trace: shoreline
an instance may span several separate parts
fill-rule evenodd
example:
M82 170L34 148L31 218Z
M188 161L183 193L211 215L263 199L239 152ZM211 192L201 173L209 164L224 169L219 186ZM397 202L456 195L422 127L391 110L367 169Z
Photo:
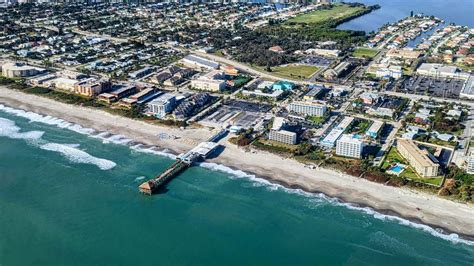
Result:
M307 169L301 163L262 151L255 153L246 152L232 145L227 145L224 150L219 156L207 161L227 168L260 178L287 188L296 189L311 193L319 193L335 199L341 203L347 203L362 210L367 207L381 214L403 218L415 223L429 226L433 228L441 228L448 238L452 232L459 235L464 239L474 241L474 206L451 201L429 194L405 188L398 188L390 187L363 179L350 176L328 169ZM8 106L58 118L99 131L103 131L133 139L136 144L140 143L165 149L169 152L175 154L185 151L213 134L210 130L203 128L196 128L183 130L157 125L148 124L144 122L114 115L100 110L65 104L50 99L13 90L0 86L0 102ZM161 133L165 133L179 137L176 139L161 139L156 136Z

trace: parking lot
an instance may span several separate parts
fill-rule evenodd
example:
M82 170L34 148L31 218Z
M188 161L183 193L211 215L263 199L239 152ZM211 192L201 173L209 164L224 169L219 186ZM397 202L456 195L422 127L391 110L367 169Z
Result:
M248 128L252 127L266 114L272 109L271 105L254 103L242 101L233 100L228 102L209 115L209 116L200 122L206 126L221 127L226 123L244 128Z
M302 64L310 65L314 66L325 67L329 66L334 60L329 58L318 56L310 56L306 57L302 60L299 62Z
M461 91L463 87L464 81L457 79L448 79L436 78L419 76L415 76L405 79L401 84L401 88L397 91L408 93L421 95L425 95L437 97L450 98L458 98Z

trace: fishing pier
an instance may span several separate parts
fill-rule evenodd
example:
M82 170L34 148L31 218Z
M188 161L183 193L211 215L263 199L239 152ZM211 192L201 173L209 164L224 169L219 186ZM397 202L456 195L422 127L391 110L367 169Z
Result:
M192 149L186 153L178 155L175 162L159 175L154 178L147 181L143 183L139 186L139 191L147 195L152 195L158 191L161 186L167 182L181 173L196 162L203 161L210 156L209 155L213 153L219 145L216 143L221 137L227 133L227 131L223 130L209 139L207 142L202 142Z

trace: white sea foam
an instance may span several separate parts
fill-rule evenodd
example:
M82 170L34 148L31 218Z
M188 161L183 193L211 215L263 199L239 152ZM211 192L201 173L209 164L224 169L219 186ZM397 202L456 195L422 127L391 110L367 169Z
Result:
M126 145L132 142L133 140L124 136L120 135L111 135L110 137L103 139L107 142L113 142L111 143Z
M136 177L134 181L137 182L138 182L145 179L147 177L143 176L138 176L140 177Z
M6 137L14 139L18 139L35 140L39 139L43 136L44 132L42 131L34 131L20 132L21 129L17 126L16 125L14 121L8 119L2 118L0 118L0 136Z
M123 145L128 145L132 143L133 139L120 135L114 135L108 132L98 132L91 128L84 127L78 124L68 122L62 119L50 116L46 116L42 115L36 113L10 107L0 104L0 110L5 112L16 116L25 118L32 122L43 123L41 124L51 125L66 129L85 135L100 139L105 143L111 143Z
M344 203L336 198L329 197L321 193L312 193L306 192L300 189L291 189L244 172L240 170L235 170L229 167L219 164L203 162L199 166L215 171L223 172L231 175L231 178L244 178L252 181L252 186L265 186L269 191L282 190L288 193L300 195L320 202L321 199L332 204L345 207L349 209L360 211L380 220L396 222L403 225L422 230L434 236L456 243L461 243L469 245L474 245L474 241L465 240L461 238L456 234L445 234L439 229L435 229L427 225L417 223L395 216L382 214L368 207L361 207L351 203ZM94 135L95 130L88 128L53 117L49 116L44 116L35 113L13 108L0 104L0 110L10 114L29 119L32 122L37 122L56 126L101 139L105 142L109 141L118 144L130 144L132 140L120 135L114 135L107 132L101 132ZM114 162L104 159L94 157L85 152L75 148L60 144L50 143L42 146L42 148L60 152L73 161L95 164L105 170L110 169L116 166ZM0 124L0 134L11 134L11 135L20 134L20 138L40 139L44 132L38 131L33 131L22 133L18 133L18 131L7 131L12 128L12 124L8 122L3 122L4 124ZM162 156L166 156L175 160L176 156L165 151L156 151L154 147L148 148L143 148L141 144L130 147L137 151ZM13 126L17 128L12 120L7 120L13 122Z
M145 147L145 146L141 144L137 144L129 147L132 148L130 149L140 152L150 154L167 157L171 159L176 159L176 155L169 153L168 150L165 149L161 151L155 150L158 148L154 146L150 147Z
M108 170L114 168L116 165L116 163L112 161L106 159L94 157L86 152L72 146L66 144L52 143L46 143L48 144L41 145L40 148L45 150L58 152L72 162L77 163L92 164L98 167L103 170Z
M292 194L296 194L313 199L318 199L319 203L321 199L331 204L338 206L342 206L349 209L359 211L371 216L379 220L395 222L401 225L407 226L418 229L440 238L456 244L461 243L468 245L474 245L474 241L465 240L461 238L456 233L446 234L440 229L433 228L427 225L414 222L408 220L400 217L380 213L369 207L362 207L352 203L347 203L341 202L338 198L330 197L322 193L312 193L304 191L300 189L293 189L285 187L282 185L273 183L265 179L257 177L254 175L246 173L240 170L235 170L229 167L223 165L212 163L200 163L200 166L212 170L226 173L231 175L235 178L244 178L250 180L256 186L266 186L270 191L281 190Z
M65 128L76 132L82 134L91 134L95 132L95 130L88 128L83 127L77 124L71 123L61 119L55 117L49 116L44 116L36 113L13 108L0 104L0 110L10 114L28 119L31 122L36 122L45 124L49 125L53 125L61 128Z

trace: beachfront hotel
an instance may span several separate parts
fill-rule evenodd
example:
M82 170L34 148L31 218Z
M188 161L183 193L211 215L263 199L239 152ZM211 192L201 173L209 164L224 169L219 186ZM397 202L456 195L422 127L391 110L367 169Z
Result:
M155 99L147 104L148 111L155 116L160 118L165 116L172 111L175 106L176 102L176 98L175 95L169 94L164 94L159 97Z
M321 117L325 114L327 109L325 105L316 102L310 101L295 101L291 103L290 103L288 107L288 110L295 113L305 115Z
M362 158L363 150L365 143L354 135L348 134L344 134L337 140L336 147L336 155L347 157L356 158Z
M397 139L397 149L399 152L409 163L415 170L417 173L423 177L433 177L438 175L439 165L438 161L429 152L425 150L421 150L413 141L404 139Z

